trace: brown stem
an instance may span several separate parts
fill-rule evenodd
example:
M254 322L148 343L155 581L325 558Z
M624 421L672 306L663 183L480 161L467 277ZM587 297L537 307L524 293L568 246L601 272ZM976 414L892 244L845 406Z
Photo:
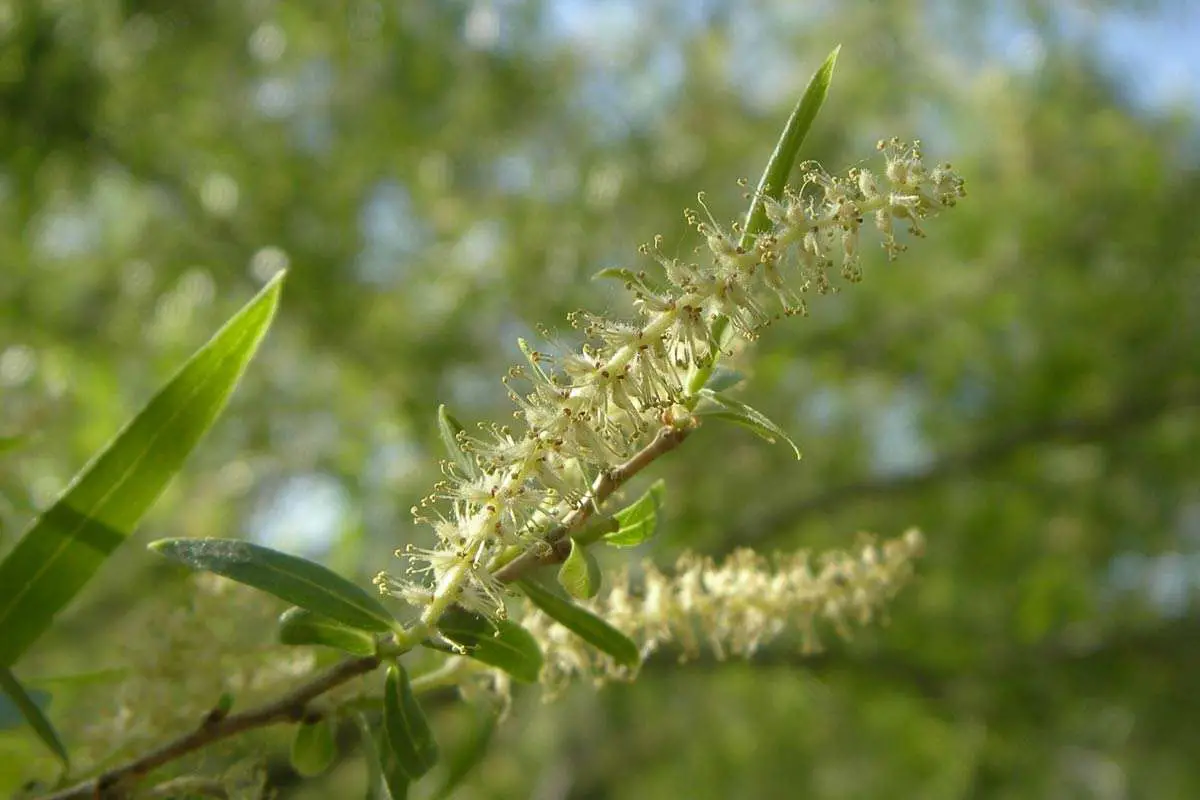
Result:
M124 796L133 784L155 769L215 742L249 730L284 722L295 722L303 719L311 701L331 690L377 668L382 661L373 656L345 660L307 683L296 688L274 701L254 709L226 716L211 714L194 730L148 753L104 772L93 778L47 796L42 800L115 800Z
M569 534L583 526L601 504L626 482L658 458L679 446L690 433L692 429L663 426L651 442L621 465L603 472L596 479L589 492L563 520L545 537L545 541L552 546L549 552L540 555L532 551L527 551L496 571L495 577L504 582L510 582L518 579L536 566L563 562L569 552L557 545L568 541Z

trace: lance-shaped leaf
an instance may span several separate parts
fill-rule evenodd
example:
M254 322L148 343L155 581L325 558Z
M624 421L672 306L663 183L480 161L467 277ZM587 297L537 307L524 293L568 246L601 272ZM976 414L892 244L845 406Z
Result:
M164 556L195 569L212 572L269 593L300 607L324 616L349 627L376 632L391 631L397 622L379 600L355 584L317 563L242 540L205 538L201 539L159 539L149 547Z
M473 477L479 472L478 467L473 458L464 451L458 437L464 429L460 422L449 412L445 405L440 405L438 409L438 424L439 434L450 458L462 471L464 476Z
M529 632L512 621L506 620L493 621L454 605L443 614L437 626L443 636L464 648L467 656L505 671L521 682L536 682L543 663L543 658L537 642Z
M366 800L406 800L410 781L407 775L401 770L397 761L386 742L386 734L381 727L377 732L373 731L365 716L361 713L355 716L360 735L360 743L366 760L368 784L366 794Z
M748 429L766 441L773 444L780 440L785 441L793 450L798 460L803 456L796 444L780 426L752 407L720 393L705 389L700 392L702 399L709 402L702 402L694 412L696 416L717 418L732 422Z
M290 753L290 762L300 775L310 777L321 774L332 764L337 753L337 747L332 724L326 717L303 721L296 729Z
M0 690L11 702L14 708L30 726L38 737L60 760L65 767L69 761L68 754L60 738L39 704L39 699L44 703L49 700L49 695L37 692L38 698L34 693L28 692L7 667L0 667ZM3 724L0 718L0 727L8 727Z
M606 534L603 538L608 544L618 547L632 547L638 545L652 537L656 533L658 512L661 507L665 490L665 482L660 479L653 483L639 499L614 515L618 525L617 530Z
M762 174L751 200L739 246L746 250L751 248L756 236L769 228L770 221L766 213L764 198L779 200L804 142L827 96L840 48L840 44L829 55L812 77L805 91L790 115ZM713 324L712 337L721 347L726 344L730 336L728 318L721 316ZM698 371L689 382L688 393L694 396L708 381L715 363Z
M388 745L397 762L409 779L416 780L429 771L438 762L439 750L427 720L412 689L411 683L403 667L398 664L392 664L387 671L383 704L384 728Z
M38 517L0 565L0 666L11 666L49 626L54 616L77 594L108 557L124 541L220 413L267 330L277 306L283 275L274 279L216 333L81 472L48 510Z
M704 387L715 392L722 392L737 385L743 381L745 377L741 372L725 366L716 366Z
M362 630L348 627L329 618L304 608L294 607L285 611L279 618L278 637L281 643L289 645L321 645L335 648L355 656L367 656L374 655L376 650L376 638Z
M524 579L518 582L518 586L536 607L593 646L612 657L619 664L626 667L636 667L640 662L639 650L634 642L603 619L580 607L560 597L531 579Z
M598 593L602 580L601 570L593 554L576 540L572 538L570 553L558 571L558 581L571 596L580 599L590 599Z

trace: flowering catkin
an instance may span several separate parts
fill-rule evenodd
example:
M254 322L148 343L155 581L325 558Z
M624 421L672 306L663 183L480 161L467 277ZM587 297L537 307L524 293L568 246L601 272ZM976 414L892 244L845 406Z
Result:
M904 250L894 236L894 220L903 220L912 234L923 235L919 222L964 196L963 181L948 165L926 168L917 145L893 139L878 144L886 165L881 175L856 167L845 177L833 177L812 162L802 165L802 185L776 200L760 196L770 227L740 246L741 230L736 224L730 232L689 210L685 215L704 240L713 259L706 265L663 256L659 240L641 250L662 265L661 279L643 273L625 273L638 317L623 321L580 311L569 318L586 340L578 350L537 351L521 341L527 364L512 369L504 380L516 408L519 431L507 426L485 426L477 436L459 435L467 461L443 464L444 479L413 513L417 520L432 525L438 541L433 548L406 548L409 578L378 577L380 588L423 609L423 622L433 623L451 602L491 615L504 615L501 586L494 576L497 555L513 545L536 552L548 548L543 537L573 509L588 502L588 488L597 475L622 463L665 425L690 425L689 379L718 356L720 347L714 327L724 318L747 340L780 314L805 314L805 294L834 291L828 272L838 263L843 277L853 283L861 278L859 238L865 219L872 219L890 259Z
M691 553L682 554L670 576L646 561L636 582L627 570L616 578L607 594L583 604L638 644L643 659L663 648L678 650L681 659L694 658L706 647L719 660L731 655L747 657L788 630L800 630L806 652L820 647L815 624L824 619L841 635L848 635L850 623L866 624L908 580L925 543L920 532L914 529L879 546L868 540L856 552L829 551L814 559L806 552L766 557L747 549L736 550L720 563ZM540 643L545 657L541 681L551 695L577 676L590 677L598 683L613 679L630 679L637 674L589 645L529 603L521 623Z

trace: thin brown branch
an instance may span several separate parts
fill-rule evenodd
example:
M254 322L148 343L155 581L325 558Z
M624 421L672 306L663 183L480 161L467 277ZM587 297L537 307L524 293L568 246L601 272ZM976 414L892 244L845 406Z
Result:
M593 514L616 490L658 458L679 446L690 433L691 429L663 426L649 444L618 467L602 472L593 484L590 491L562 521L546 536L545 541L552 546L550 551L545 553L526 552L496 571L495 577L504 582L514 581L539 565L560 563L567 557L569 550L561 546L569 542L569 535L583 526Z
M126 796L131 786L155 769L216 742L250 730L285 722L297 722L305 717L310 702L329 691L377 668L381 662L376 656L345 660L308 682L273 701L257 708L226 716L212 713L193 731L126 763L108 770L93 778L47 796L42 800L115 800Z

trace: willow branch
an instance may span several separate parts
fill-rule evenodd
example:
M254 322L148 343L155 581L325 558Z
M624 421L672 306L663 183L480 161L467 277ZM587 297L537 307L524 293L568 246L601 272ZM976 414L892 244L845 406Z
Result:
M217 711L210 713L196 729L162 746L128 762L108 770L93 778L47 796L42 800L115 800L126 796L130 787L153 770L216 742L250 730L286 722L300 722L309 712L309 704L321 695L377 668L382 660L373 656L345 660L320 675L269 703L240 713L227 715Z
M595 480L588 493L544 539L551 546L548 552L527 551L496 571L495 577L504 582L510 582L518 579L536 566L563 562L569 553L569 548L562 546L569 544L570 534L582 527L608 498L625 483L663 455L679 446L690 433L691 429L663 426L651 442L619 466L602 472Z

